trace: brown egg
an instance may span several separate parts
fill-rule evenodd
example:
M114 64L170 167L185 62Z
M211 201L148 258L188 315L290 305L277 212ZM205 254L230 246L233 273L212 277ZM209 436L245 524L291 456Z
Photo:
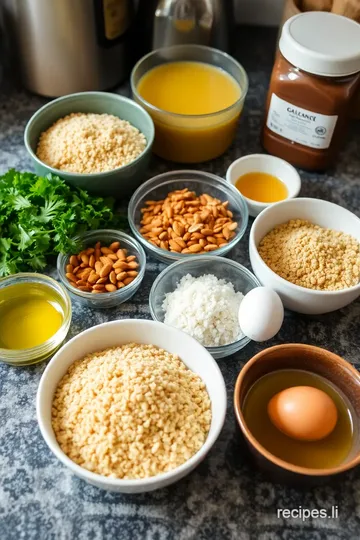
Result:
M329 435L333 430L337 422L338 415L336 406L332 399L323 391L313 387L307 386L298 386L289 388L278 393L268 402L268 414L273 424L281 431L288 436L294 439L306 441L314 441L322 439Z

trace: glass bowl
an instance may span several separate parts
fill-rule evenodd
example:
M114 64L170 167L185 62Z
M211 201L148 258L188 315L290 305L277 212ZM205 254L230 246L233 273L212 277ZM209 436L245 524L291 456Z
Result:
M137 241L127 234L120 231L103 229L87 232L73 239L79 242L79 251L88 247L93 247L99 240L105 247L116 241L120 242L120 247L128 250L128 255L135 255L139 264L138 274L134 280L128 285L113 292L107 292L103 294L95 294L81 291L75 287L67 280L65 268L69 261L70 254L59 254L57 261L57 268L59 277L62 283L70 293L71 297L83 304L96 309L111 308L127 301L136 293L139 288L145 274L146 256L144 251Z
M223 201L229 200L229 208L233 213L233 218L238 224L235 235L227 245L207 254L199 255L203 257L225 255L239 242L245 233L248 221L248 211L246 203L239 191L232 185L219 177L210 173L190 170L184 170L165 173L155 176L140 186L133 195L128 205L128 220L133 234L144 246L149 253L159 260L168 264L177 260L182 260L194 257L196 255L170 252L151 244L140 232L141 211L147 200L162 200L170 191L187 188L194 191L198 194L206 193Z
M28 286L32 284L38 284L45 289L50 289L51 294L61 307L63 312L63 322L59 329L53 336L43 343L34 347L23 349L14 349L0 348L0 360L14 366L24 366L39 363L49 358L60 347L68 332L71 321L72 312L71 307L71 300L65 288L55 280L45 275L34 273L20 273L0 279L0 290L21 284Z
M231 144L235 136L239 118L241 113L248 89L248 78L244 69L234 58L219 50L204 46L194 45L177 45L169 47L158 49L144 56L134 67L131 74L131 86L133 97L151 116L155 125L155 138L153 150L159 156L171 161L187 163L200 163L222 155ZM210 114L188 115L172 113L158 108L145 100L139 93L137 89L141 78L152 69L160 65L177 61L191 61L209 64L232 76L238 84L241 91L239 99L229 107Z
M195 256L190 259L179 261L169 266L156 278L151 289L149 297L149 302L150 312L153 319L160 322L164 322L164 313L162 306L166 294L174 291L174 290L183 276L190 274L194 277L198 277L205 274L210 274L215 275L218 279L222 279L233 284L236 292L241 292L244 296L251 290L261 285L257 278L247 269L239 263L226 258L205 256ZM236 341L226 345L215 347L206 347L212 356L216 359L224 358L235 353L246 346L251 340L245 336Z

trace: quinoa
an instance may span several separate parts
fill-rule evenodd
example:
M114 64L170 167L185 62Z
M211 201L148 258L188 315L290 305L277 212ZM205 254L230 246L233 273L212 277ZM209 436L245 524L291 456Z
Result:
M139 130L128 122L110 114L73 113L58 120L48 129L41 134L36 153L39 160L52 167L64 171L78 173L99 173L112 170L130 163L143 152L146 146L146 138Z
M201 448L207 437L211 421L211 404L206 388L200 377L187 368L180 358L152 345L142 345L132 343L88 355L72 364L56 389L52 409L52 424L57 441L65 454L77 464L91 471L105 476L126 479L147 478L173 469L186 461Z
M261 241L258 248L258 252L266 264L281 277L297 285L312 289L333 291L351 287L357 285L360 280L360 243L353 237L342 232L320 227L308 221L299 219L291 220L272 229Z

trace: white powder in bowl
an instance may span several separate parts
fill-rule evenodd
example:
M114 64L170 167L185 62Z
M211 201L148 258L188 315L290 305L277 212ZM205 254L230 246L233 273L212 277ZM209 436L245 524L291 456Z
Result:
M204 275L196 278L188 274L182 278L173 292L166 294L162 307L165 313L164 322L188 333L203 345L209 347L227 345L243 337L238 320L238 313L240 304L244 296L241 292L235 292L233 284L210 274Z

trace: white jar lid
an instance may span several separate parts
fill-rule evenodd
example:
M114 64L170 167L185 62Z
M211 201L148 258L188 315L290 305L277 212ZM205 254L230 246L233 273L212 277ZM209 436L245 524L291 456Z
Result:
M292 17L286 21L283 27L279 45L282 55L293 65L311 74L334 77L345 76L356 73L360 71L360 24L346 17L326 12L314 12L301 13Z

